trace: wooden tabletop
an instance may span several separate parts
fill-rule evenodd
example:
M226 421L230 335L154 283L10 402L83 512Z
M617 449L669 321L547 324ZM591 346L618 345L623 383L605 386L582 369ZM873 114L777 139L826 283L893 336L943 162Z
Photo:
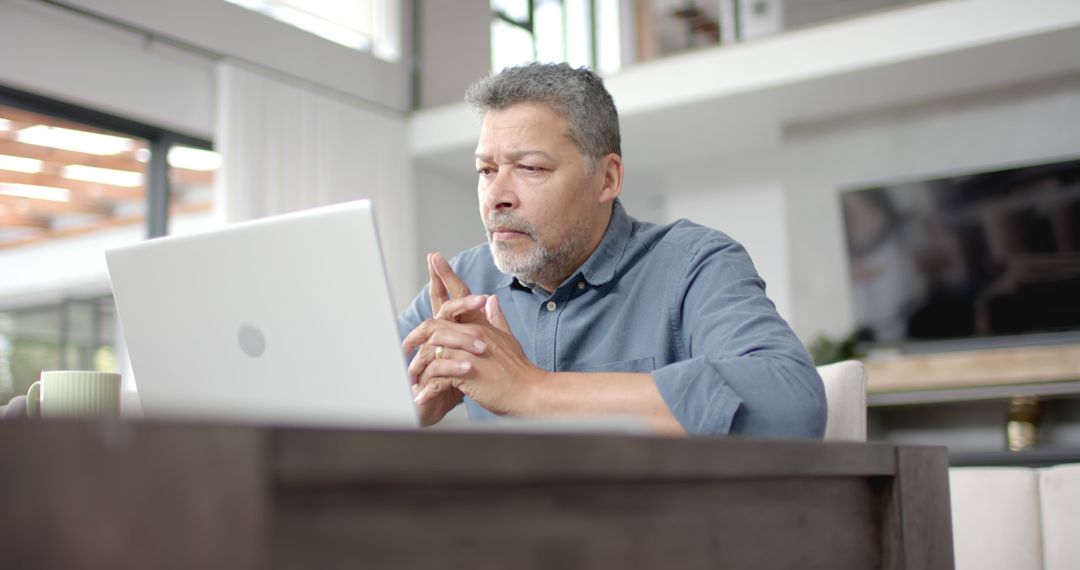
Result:
M920 569L953 568L946 449L867 443L596 435L362 431L148 423L19 421L0 423L0 567L9 568L621 568L863 568Z

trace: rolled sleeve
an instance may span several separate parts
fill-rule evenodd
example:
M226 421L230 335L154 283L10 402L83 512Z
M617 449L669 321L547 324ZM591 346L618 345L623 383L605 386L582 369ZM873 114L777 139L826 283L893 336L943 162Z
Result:
M821 438L824 432L827 410L822 382L805 349L765 295L765 287L744 249L734 241L718 241L705 246L692 257L680 282L680 297L673 323L685 343L689 358L655 370L653 377L666 404L689 434L737 434L770 437Z
M668 408L688 433L698 435L715 435L736 434L766 437L820 438L824 433L827 410L819 376L814 368L797 362L784 362L779 358L753 357L719 360L699 357L660 368L653 373L653 378Z
M696 358L667 366L655 371L652 375L666 405L687 432L693 434L729 434L736 412L742 404L742 399L721 379L717 378L706 359Z

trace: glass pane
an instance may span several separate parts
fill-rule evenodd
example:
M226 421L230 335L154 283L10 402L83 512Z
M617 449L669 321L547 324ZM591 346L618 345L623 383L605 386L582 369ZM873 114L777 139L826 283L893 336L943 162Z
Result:
M510 66L516 65L533 60L534 55L532 37L527 31L499 19L494 19L492 23L492 70L498 71Z
M612 73L620 69L622 65L622 52L621 45L622 39L619 6L621 0L594 0L596 4L596 13L597 17L596 28L597 55L596 70L602 74Z
M206 228L215 223L213 214L214 198L214 178L221 164L221 156L216 152L179 145L175 145L169 150L168 159L170 174L171 195L169 202L169 233L174 235L188 233Z
M369 0L276 0L276 4L283 8L289 8L314 18L330 22L347 29L371 37L373 29L372 12L373 2Z
M534 30L536 45L536 60L543 62L560 62L565 61L565 51L562 3L558 0L537 0L534 10L535 19L534 24Z
M60 240L96 232L107 232L133 226L139 238L146 211L146 165L149 155L146 141L11 107L0 106L0 275L4 257L17 248L56 243Z
M595 65L592 60L592 14L589 0L565 0L566 20L566 61L573 67L587 67L591 68Z
M16 395L25 394L31 384L38 379L41 370L68 369L118 371L113 346L117 324L111 295L86 298L67 298L53 303L0 310L0 406Z

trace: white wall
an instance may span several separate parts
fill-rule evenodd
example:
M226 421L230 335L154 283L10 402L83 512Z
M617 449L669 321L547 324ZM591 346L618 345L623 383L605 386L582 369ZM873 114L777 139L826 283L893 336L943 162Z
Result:
M471 163L465 163L458 173L442 169L417 166L415 179L416 191L417 238L419 254L414 264L417 280L415 294L427 279L427 271L424 254L431 252L440 252L448 259L460 252L485 241L485 235L478 208L475 174ZM399 304L412 299L408 299L396 299Z
M421 0L418 4L419 44L418 48L419 64L419 95L418 106L422 108L460 102L466 89L470 83L484 76L490 71L491 61L490 29L491 5L489 0Z
M794 126L785 130L783 179L787 200L787 243L791 253L788 280L792 285L792 323L805 342L820 333L845 336L854 326L839 204L837 191L877 183L949 175L1080 156L1080 76L1073 76L984 93L947 99L824 122ZM741 215L753 215L752 209L746 207Z

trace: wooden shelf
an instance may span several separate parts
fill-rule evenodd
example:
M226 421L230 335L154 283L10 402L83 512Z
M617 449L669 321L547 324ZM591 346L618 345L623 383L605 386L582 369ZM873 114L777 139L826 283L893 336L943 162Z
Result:
M867 394L867 406L874 407L929 404L939 404L985 400L1005 400L1015 396L1064 397L1080 395L1080 381L1062 381L1064 382L1034 383L926 390L876 392Z
M1014 386L1041 385L1080 380L1080 343L1055 346L1004 348L959 352L875 358L866 361L868 380L868 393L872 395L902 392L920 392L942 390L979 389ZM1065 393L1076 393L1075 386L1070 385Z

